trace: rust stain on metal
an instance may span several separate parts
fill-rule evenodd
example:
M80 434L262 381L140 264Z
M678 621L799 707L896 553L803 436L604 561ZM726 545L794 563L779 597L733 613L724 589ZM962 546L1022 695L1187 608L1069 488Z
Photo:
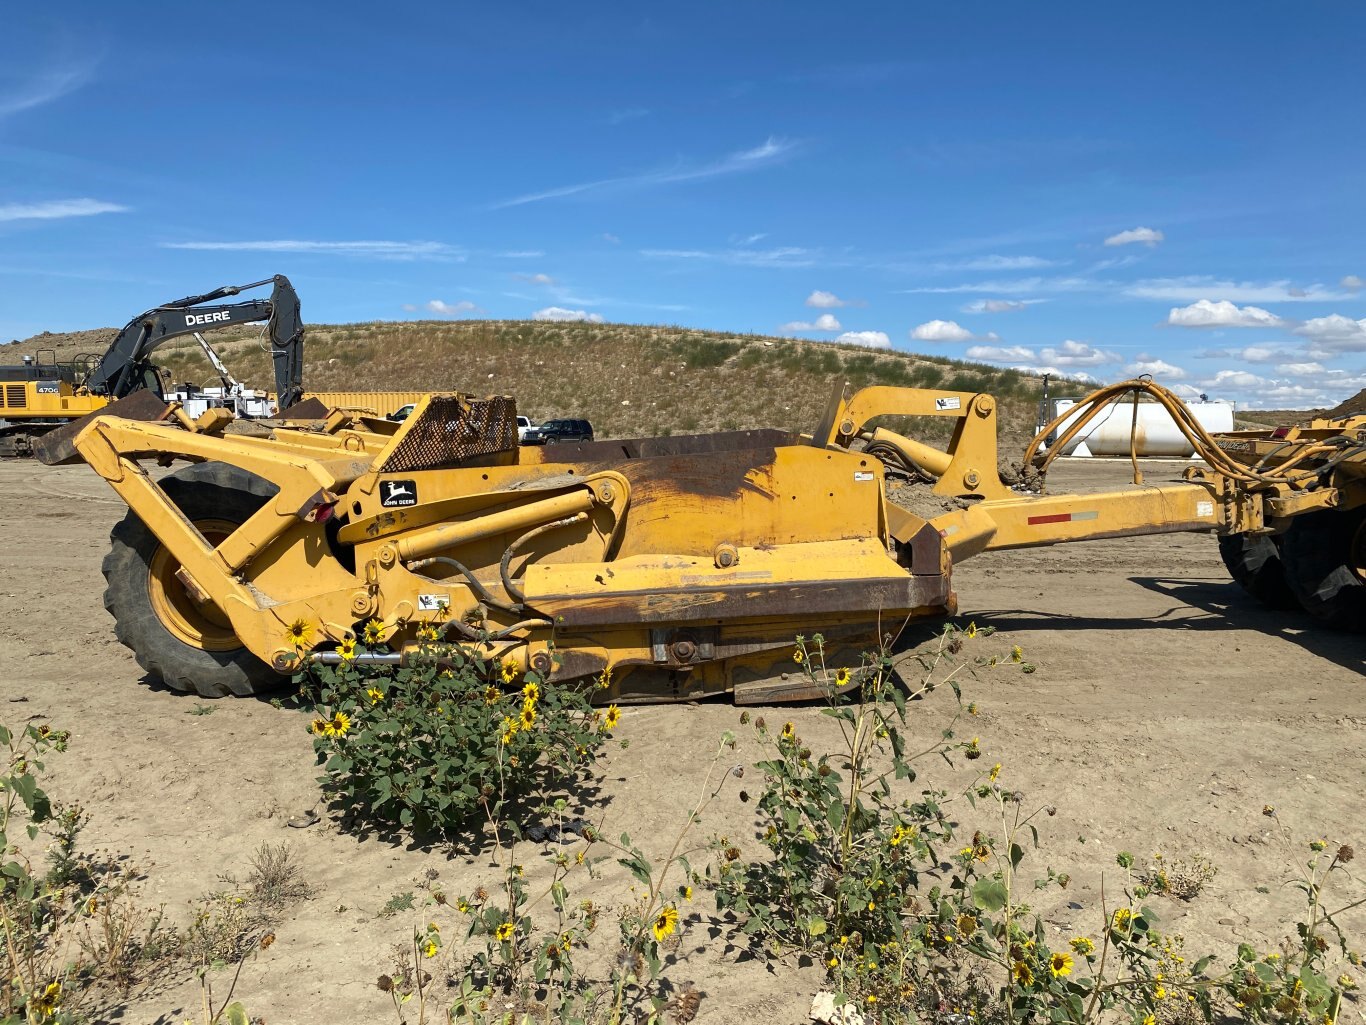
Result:
M566 627L599 626L636 622L679 622L710 619L762 618L771 616L812 615L891 611L940 606L947 602L950 590L948 579L940 575L920 577L808 582L761 587L755 585L661 592L617 592L609 596L585 594L530 602L539 612L562 621Z

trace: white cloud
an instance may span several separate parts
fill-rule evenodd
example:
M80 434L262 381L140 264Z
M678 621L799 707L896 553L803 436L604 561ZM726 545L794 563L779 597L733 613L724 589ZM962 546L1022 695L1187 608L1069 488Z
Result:
M1311 339L1311 348L1316 352L1335 353L1366 351L1366 319L1357 320L1338 314L1332 314L1328 316L1310 319L1294 329L1294 333Z
M1073 276L1045 278L1038 275L1025 278L1011 279L998 279L947 286L922 287L900 290L906 294L994 293L1008 295L1043 292L1068 292L1101 291L1114 287L1114 283L1088 278Z
M619 236L609 232L603 232L600 237L605 241L611 244L620 244L622 240Z
M1213 294L1222 295L1225 301L1250 302L1319 301L1346 298L1344 294L1335 292L1320 284L1298 287L1285 280L1265 282L1236 282L1198 275L1182 277L1143 279L1123 287L1123 294L1134 298L1194 302Z
M1277 367L1277 377L1269 377L1239 369L1227 368L1197 382L1201 389L1214 397L1235 401L1241 406L1255 408L1308 408L1333 406L1366 387L1366 375L1360 372L1324 371L1317 363L1288 363Z
M686 260L710 260L733 265L780 268L802 268L814 266L816 251L797 247L776 247L765 250L736 249L720 251L652 249L640 249L640 254L648 258Z
M1037 359L1034 350L1020 346L971 346L966 351L965 355L969 359L999 362Z
M1061 377L1094 384L1100 383L1096 377L1087 373L1069 369L1065 369L1049 365L1026 365L1015 365L1011 369L1036 376L1041 376L1045 374L1056 377Z
M1038 300L983 299L971 302L962 307L962 311L968 313L990 313L1013 312L1025 309L1029 305L1044 301Z
M834 342L858 345L872 348L891 349L891 344L889 337L886 333L878 331L851 331L842 334L836 338Z
M215 251L248 251L281 252L367 256L388 259L464 259L463 253L444 243L421 241L410 242L381 240L347 241L281 240L261 240L259 241L162 243L161 248L184 250Z
M634 107L612 111L608 116L608 123L615 126L630 121L648 116L650 112L647 108Z
M40 220L87 216L109 213L127 212L129 208L123 205L85 198L29 203L17 203L0 205L0 222L4 222L33 219Z
M1068 339L1064 341L1057 347L1046 347L1039 352L1041 360L1062 367L1091 367L1120 362L1119 354L1098 349L1088 344Z
M424 307L431 312L447 316L454 316L476 310L477 306L472 302L465 300L459 301L453 304L449 304L441 300L434 299L427 302Z
M540 258L545 255L544 250L516 250L512 251L505 251L494 254L499 258L517 259Z
M1147 375L1165 378L1171 380L1178 380L1186 377L1186 372L1181 368L1156 358L1145 359L1142 358L1125 366L1125 373L1132 377Z
M1359 276L1354 274L1350 274L1343 277L1338 285L1351 292L1357 292L1366 286L1366 281Z
M1163 241L1165 237L1162 231L1145 227L1135 227L1137 228L1122 231L1105 239L1103 245L1111 247L1137 243L1153 246Z
M1246 371L1226 369L1219 371L1212 377L1203 382L1212 389L1223 388L1238 388L1247 389L1263 387L1269 383L1267 379Z
M514 278L538 285L547 286L552 286L557 284L557 280L549 275L543 273L529 274L522 274L518 273L513 275Z
M780 161L796 149L798 144L790 141L771 137L761 145L748 150L738 151L706 164L690 166L679 165L641 174L625 175L559 187L515 197L490 204L490 209L499 209L607 189L653 186L700 180L756 170Z
M592 313L582 310L574 310L552 306L536 311L532 316L532 320L543 321L604 323L604 319L601 314Z
M817 308L838 308L850 305L848 301L841 299L833 293L815 289L805 300L805 306Z
M21 84L18 89L0 95L0 119L14 114L50 103L82 87L91 77L94 71L94 62L78 63L69 60L66 64L46 69Z
M753 233L755 234L743 235L732 234L727 240L731 245L740 246L750 246L769 236L768 233Z
M1167 323L1171 325L1194 328L1224 327L1237 328L1263 328L1284 326L1284 321L1267 310L1254 306L1239 307L1228 300L1212 301L1202 298L1189 306L1171 309Z
M841 324L835 316L829 313L818 316L814 322L794 321L783 325L780 330L787 332L824 331L829 332L841 331Z
M958 261L939 262L933 265L935 270L943 271L956 270L1015 270L1036 269L1060 265L1059 262L1035 256L1008 256L992 254Z
M910 331L910 337L915 340L933 342L964 342L973 340L975 336L969 331L953 321L935 319L919 325Z
M1266 363L1273 362L1278 359L1284 359L1288 354L1283 351L1271 346L1260 345L1247 347L1236 353L1246 361L1256 363Z

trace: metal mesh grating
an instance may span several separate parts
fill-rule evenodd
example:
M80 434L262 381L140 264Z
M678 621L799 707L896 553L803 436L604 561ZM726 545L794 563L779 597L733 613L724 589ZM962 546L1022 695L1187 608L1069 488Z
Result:
M516 424L515 400L506 396L483 399L438 396L431 398L426 410L407 424L402 436L379 469L382 474L453 466L471 458L516 450L518 443Z
M12 408L26 408L27 404L25 386L21 384L17 385L11 384L5 386L6 397L6 404ZM515 432L515 419L514 421L514 434Z

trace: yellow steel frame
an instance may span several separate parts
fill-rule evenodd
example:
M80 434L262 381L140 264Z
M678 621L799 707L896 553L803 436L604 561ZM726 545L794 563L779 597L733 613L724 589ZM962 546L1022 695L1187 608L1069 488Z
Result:
M187 593L220 609L247 649L284 672L295 663L285 626L300 618L318 626L321 643L341 641L363 620L377 619L393 647L412 651L420 625L435 625L488 654L562 679L615 668L613 697L689 697L730 690L741 700L801 696L805 683L783 672L792 635L813 626L850 644L842 659L909 616L947 614L956 606L947 582L950 563L982 552L1115 536L1179 531L1232 532L1280 530L1289 516L1360 496L1300 486L1299 478L1220 470L1188 471L1184 482L1087 495L1025 495L1010 489L998 473L997 404L988 394L877 387L834 394L819 429L803 444L771 444L767 454L698 448L676 459L625 458L604 448L506 452L447 469L405 471L421 499L411 506L387 509L381 500L385 461L427 411L427 399L401 427L337 413L306 429L278 426L267 439L221 434L221 422L141 423L101 415L74 439L78 452L146 523L179 563ZM215 547L184 518L141 463L221 460L256 475L279 489L259 511ZM934 490L963 506L930 521L885 502L881 461L852 447L859 439L886 446L936 479ZM956 420L947 451L869 423L883 416L938 416ZM343 523L329 534L329 516Z

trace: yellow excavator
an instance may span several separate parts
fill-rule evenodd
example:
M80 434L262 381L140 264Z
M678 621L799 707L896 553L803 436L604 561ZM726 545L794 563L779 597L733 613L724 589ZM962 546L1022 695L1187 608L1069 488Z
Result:
M251 437L225 433L232 415L219 409L194 419L172 403L137 421L112 408L38 453L48 463L84 460L129 505L103 566L116 633L148 673L174 688L207 696L256 694L287 681L301 661L338 662L361 635L360 661L399 664L421 652L462 649L553 681L611 680L599 697L619 701L682 700L729 693L738 704L816 697L805 675L790 672L793 636L821 632L832 670L852 665L909 622L942 619L956 610L953 565L984 551L1170 531L1215 533L1235 578L1267 601L1289 598L1332 627L1366 629L1366 416L1278 432L1210 436L1173 394L1145 379L1099 389L1042 430L1023 456L1024 477L999 470L996 402L991 395L899 388L835 389L821 423L808 435L762 430L522 448L512 398L431 394L401 424L341 411ZM1114 401L1141 396L1164 405L1203 461L1177 482L1091 495L1051 495L1041 486L1052 459ZM884 485L887 465L914 468L951 511L927 517L889 501ZM875 424L890 417L947 417L954 427L946 450Z

